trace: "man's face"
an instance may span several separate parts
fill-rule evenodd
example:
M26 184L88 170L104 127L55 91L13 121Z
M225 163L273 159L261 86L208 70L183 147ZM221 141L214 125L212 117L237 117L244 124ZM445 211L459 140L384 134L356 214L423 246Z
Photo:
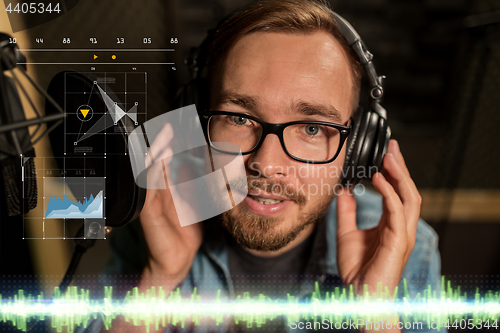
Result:
M305 120L325 121L344 125L348 123L351 113L352 76L346 54L334 37L321 30L312 34L291 34L260 32L249 34L240 39L229 52L213 80L211 87L210 110L224 111L247 114L269 123L282 123ZM345 145L337 158L329 164L309 164L295 161L285 153L277 136L270 133L257 151L244 157L248 180L249 196L235 208L223 214L223 224L238 242L244 247L257 250L278 250L294 239L305 227L324 215L334 197L345 156Z

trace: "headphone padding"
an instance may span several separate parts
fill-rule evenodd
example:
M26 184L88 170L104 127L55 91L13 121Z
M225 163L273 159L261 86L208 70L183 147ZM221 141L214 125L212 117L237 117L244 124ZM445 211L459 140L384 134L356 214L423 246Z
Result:
M382 164L384 156L387 150L389 141L391 136L390 128L388 128L386 119L379 117L378 133L376 142L376 146L374 148L374 154L372 160L371 165L375 166L378 171L381 171Z
M361 108L359 108L353 121L354 123L353 130L349 138L348 143L346 155L342 175L343 175L342 184L346 186L347 185L351 185L355 177L355 171L357 167L360 154L362 148L362 144L361 144L368 128L368 122L370 113L365 111Z
M378 137L377 136L379 128L379 115L371 110L367 112L370 115L367 117L368 123L366 133L364 137L359 139L362 146L360 155L358 161L357 168L361 167L364 168L363 172L365 176L364 178L370 178L371 175L367 174L370 170L371 164L368 164L373 161L374 147L377 142ZM354 182L355 183L362 179L356 179Z

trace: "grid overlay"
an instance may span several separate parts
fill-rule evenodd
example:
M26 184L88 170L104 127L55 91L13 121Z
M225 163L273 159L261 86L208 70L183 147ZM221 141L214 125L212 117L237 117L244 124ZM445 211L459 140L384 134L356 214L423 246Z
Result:
M106 185L107 156L127 155L126 141L121 151L107 151L107 141L108 135L124 135L114 120L121 118L111 118L109 104L93 106L102 112L94 112L91 105L97 100L108 100L123 111L121 117L131 118L134 125L145 122L147 118L147 72L79 72L84 75L97 78L92 87L89 91L71 91L67 85L67 72L64 77L64 109L68 116L64 118L64 156L46 157L35 157L36 171L31 175L25 175L26 178L35 177L38 185L38 205L36 209L23 217L23 239L76 239L75 235L80 226L98 221L103 229L105 225ZM66 195L71 201L83 203L91 194L96 195L87 185L91 184L102 184L103 197L102 202L103 219L89 218L64 218L60 219L46 218L48 204L51 197L62 198ZM75 109L74 103L83 98L92 111L82 117L79 108ZM103 126L92 132L92 127L100 120ZM83 136L90 131L89 137L97 136L87 142ZM86 148L83 152L76 149L81 147ZM129 110L134 110L134 114L128 115ZM102 237L97 237L104 239L106 235L102 231ZM68 185L69 179L72 183L72 187ZM76 187L78 193L73 193ZM59 165L63 166L61 171ZM75 116L79 116L79 121Z
M103 170L105 170L106 158L90 157L69 157L61 158L64 160L77 158L82 160L82 169L70 169L66 168L62 171L56 166L52 166L55 158L47 157L35 157L37 168L35 176L39 188L38 195L39 206L29 214L23 215L23 239L76 239L75 235L76 229L84 223L85 218L67 218L59 219L45 218L50 197L62 197L65 195L71 198L75 195L74 198L78 201L82 201L82 197L87 199L90 194L97 195L89 191L86 185L90 184L95 185L97 181L102 186L103 196L103 212L105 211L106 203L106 176L90 177L84 176L92 173L96 170L90 168L86 168L86 161L89 159L97 159L102 161ZM82 189L82 193L76 195L67 189L69 189L67 181L73 182L77 179L81 179ZM57 228L57 225L62 226L62 235L55 236L53 228ZM29 227L32 234L34 229L36 234L28 235L27 227ZM103 216L103 228L105 225L106 216ZM72 177L75 175L83 175L82 177ZM98 220L95 217L88 220Z

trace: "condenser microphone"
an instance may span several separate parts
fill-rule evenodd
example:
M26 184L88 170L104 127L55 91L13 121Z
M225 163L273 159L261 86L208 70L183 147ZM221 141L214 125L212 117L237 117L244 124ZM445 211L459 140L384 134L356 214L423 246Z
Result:
M0 193L9 217L25 213L37 206L37 189L34 160L35 154L33 145L62 122L65 115L61 108L27 73L26 65L17 65L26 63L26 59L19 50L17 44L10 42L10 36L0 32L0 180L3 184ZM48 104L52 105L57 112L48 116L41 115L25 89L18 78L17 70L38 92L46 98ZM34 118L26 119L18 90L18 87L25 96L36 115ZM52 121L51 126L42 131L42 125ZM36 126L34 131L30 134L29 127Z
M4 74L5 72L14 69L21 55L16 48L15 44L10 44L8 35L0 34L0 129L7 129L0 132L0 165L4 205L9 216L19 215L35 208L37 204L37 190L36 177L28 177L35 174L34 157L35 155L29 132L27 127L8 130L10 125L24 122L26 119L14 79Z
M53 77L47 89L48 94L60 105L64 105L67 117L65 127L60 126L49 134L52 150L55 157L65 157L56 159L60 170L73 170L82 169L82 160L85 160L85 169L92 169L95 174L103 176L104 180L105 196L104 215L107 227L117 227L125 225L138 217L145 201L146 190L136 185L130 161L128 154L133 153L134 147L128 147L128 136L137 125L128 116L116 117L110 113L115 110L115 102L119 100L107 84L94 74L69 71L63 71ZM74 113L81 108L82 103L86 103L85 110L88 130L73 142L68 137L68 132L72 132L73 126L77 126L76 131L80 128L78 116L83 116L80 111ZM48 102L45 110L47 115L57 114L57 110ZM68 184L68 188L75 194L79 191L78 184ZM81 153L77 148L93 148L92 152ZM86 96L82 102L82 92L90 92Z

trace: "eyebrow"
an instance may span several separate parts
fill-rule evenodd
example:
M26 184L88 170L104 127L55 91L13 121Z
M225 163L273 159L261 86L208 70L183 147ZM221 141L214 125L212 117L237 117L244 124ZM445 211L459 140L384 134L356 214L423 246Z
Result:
M309 116L321 116L327 118L331 121L337 123L342 123L342 117L340 113L336 108L332 106L328 107L321 105L314 105L304 102L300 102L295 104L293 108L296 113L298 113Z
M222 92L218 100L218 104L231 103L241 106L250 111L256 111L258 108L258 104L256 99L250 96L237 94L238 93Z
M293 104L292 112L308 116L320 116L326 118L330 121L336 123L342 123L342 114L333 106L328 107L323 105L315 105L305 102L299 102ZM231 103L240 106L250 111L256 111L259 109L257 99L247 95L243 95L229 92L222 92L218 100L218 104Z

